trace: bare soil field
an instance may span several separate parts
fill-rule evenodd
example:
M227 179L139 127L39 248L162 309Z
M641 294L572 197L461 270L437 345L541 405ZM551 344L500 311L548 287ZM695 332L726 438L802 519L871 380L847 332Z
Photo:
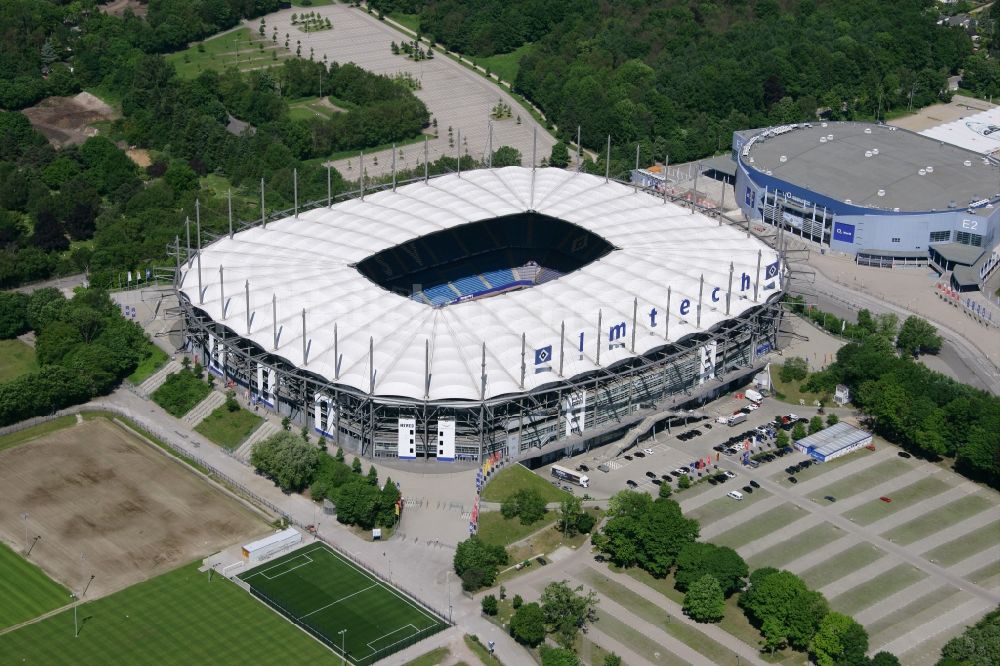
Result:
M103 13L120 17L123 16L127 9L131 9L136 16L145 17L148 12L148 8L145 1L135 0L112 0L105 5L101 5L97 8Z
M955 95L951 102L932 105L919 110L912 114L891 120L888 124L893 125L916 132L920 132L935 126L977 114L994 106L986 101L960 95Z
M82 92L72 97L54 97L46 98L34 106L23 110L33 127L47 137L50 143L57 148L83 143L86 139L97 134L97 130L89 125L96 122L113 120L119 117L117 111L96 96L86 92Z
M41 537L31 550L30 559L58 581L79 593L93 574L87 598L101 596L162 573L267 530L267 526L248 509L109 420L98 418L46 435L28 443L0 452L0 537L18 551L23 548L25 524L21 513L28 512L28 538Z

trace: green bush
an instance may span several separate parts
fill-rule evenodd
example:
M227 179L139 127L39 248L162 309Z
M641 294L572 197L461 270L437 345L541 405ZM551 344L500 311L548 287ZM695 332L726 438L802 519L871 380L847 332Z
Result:
M484 597L481 602L482 610L483 614L490 616L496 616L499 609L499 603L496 597L492 594Z
M182 417L196 405L207 397L212 388L198 377L197 371L201 367L196 365L194 370L183 368L179 371L168 376L163 384L151 396L154 401L170 414L178 418Z
M799 357L791 357L786 359L779 371L780 380L784 383L795 381L804 380L808 374L808 365L806 359Z

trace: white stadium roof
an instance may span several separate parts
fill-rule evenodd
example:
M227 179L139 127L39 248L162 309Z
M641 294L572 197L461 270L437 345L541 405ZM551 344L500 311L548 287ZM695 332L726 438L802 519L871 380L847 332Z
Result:
M506 168L448 175L316 209L219 239L201 251L203 302L199 302L197 261L185 265L180 288L195 307L270 353L333 382L369 393L369 339L374 338L374 395L422 400L480 400L482 344L486 344L486 398L522 392L604 367L724 322L730 263L734 265L731 317L766 301L778 289L774 279L765 280L766 267L778 261L775 251L739 230L653 196L600 177L557 169ZM616 249L594 262L545 284L486 298L433 307L386 290L363 276L353 265L372 254L430 233L467 223L530 211L565 220L607 239ZM599 367L596 359L598 311L602 311L603 339L617 323L626 323L626 333L615 348L602 347ZM279 337L277 350L272 345L272 296L276 296ZM561 323L565 323L564 375L558 376ZM425 343L429 342L431 384L425 397ZM252 325L248 336L244 285L249 280ZM700 275L705 277L700 329L696 327ZM635 353L631 353L633 302L638 299ZM535 351L551 346L550 362L536 366ZM669 286L671 290L669 338L663 337ZM526 335L525 384L521 387L522 333ZM222 312L219 267L224 267L226 309ZM758 252L762 252L758 301L752 300L758 268ZM302 310L306 310L307 359L303 359ZM338 327L339 377L334 356L334 324ZM578 350L581 331L584 335L584 351Z
M963 118L932 127L920 132L924 136L951 144L985 155L995 155L1000 148L1000 107L994 107L985 111Z

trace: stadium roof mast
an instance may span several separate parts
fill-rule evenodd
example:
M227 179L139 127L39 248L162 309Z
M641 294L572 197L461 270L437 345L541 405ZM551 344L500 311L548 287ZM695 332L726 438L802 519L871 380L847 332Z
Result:
M185 222L186 238L187 251L186 256L186 261L189 270L191 267L191 262L192 258L191 245L190 222L189 216L186 216Z
M204 304L204 292L202 286L201 255L200 213L200 201L196 199L196 212L197 254L196 256L197 262L199 300L199 304Z
M493 124L491 120L488 120L488 136L487 153L486 158L487 168L492 168L493 142Z
M667 340L669 339L669 326L670 316L671 308L670 310L672 291L670 286L668 286L667 291L667 298L665 318L665 334L664 339Z
M365 192L365 181L364 158L364 151L362 150L359 155L360 181L360 199L363 203Z
M327 167L327 207L330 208L332 207L332 183L331 170L331 166L328 162Z
M522 331L521 350L521 364L520 387L522 389L524 389L526 370L526 363L525 359L526 349L526 334Z
M425 134L424 147L424 183L427 184L429 176L428 155L428 138Z
M460 127L457 131L456 151L457 173L458 178L461 178L461 130Z
M301 312L302 324L302 345L303 365L308 365L308 348L307 337L306 314L306 310L304 307Z
M537 127L533 128L532 145L531 183L530 190L529 210L534 211L533 201L534 202L535 183L536 161L537 131Z
M222 315L222 319L225 320L226 318L226 310L227 310L225 297L224 286L224 270L222 265L219 266L220 290L220 300Z
M397 181L396 166L396 145L394 142L392 145L392 164L391 168L392 174L392 191L395 192L396 188Z
M298 216L298 191L297 172L297 168L293 168L293 206L294 216L297 220Z
M577 130L576 153L576 171L580 173L581 167L581 128L579 124Z
M263 177L261 178L260 195L261 223L264 230L266 230L266 224L265 201L265 181Z
M334 328L334 366L335 380L339 380L340 376L340 365L339 346L338 323L335 321Z
M640 145L638 142L636 145L635 169L637 173L640 166ZM638 189L638 178L636 178L634 184L634 193L637 193Z
M606 165L605 182L608 183L609 182L610 170L611 148L611 138L610 133L607 137L607 148Z
M275 292L272 296L272 322L273 344L273 350L277 350L278 344L278 336L277 313L277 298Z
M246 324L247 336L251 335L251 322L250 299L250 291L249 280L245 280L245 290L246 312Z
M229 239L232 239L234 234L233 228L232 205L232 194L230 188L227 192L228 214Z

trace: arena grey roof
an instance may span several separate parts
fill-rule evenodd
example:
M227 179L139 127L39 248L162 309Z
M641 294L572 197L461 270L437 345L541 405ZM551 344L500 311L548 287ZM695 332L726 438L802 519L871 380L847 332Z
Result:
M855 427L846 422L841 421L818 432L808 436L796 442L796 446L802 450L808 451L812 455L824 458L834 457L837 452L872 439L872 434Z
M961 265L970 266L982 257L985 252L984 248L953 242L944 242L940 243L933 243L930 247L943 257L947 261L956 263Z
M765 279L766 267L778 261L774 250L734 228L646 193L602 177L556 169L509 167L448 175L324 207L223 237L202 250L199 260L184 264L179 288L195 308L291 364L363 392L422 400L480 400L482 344L486 344L486 398L517 393L594 371L710 328L761 304L777 293L775 279ZM606 239L617 248L600 259L552 281L526 289L437 308L383 289L354 268L364 258L415 238L468 223L532 211L578 225ZM605 337L609 327L628 326L620 345L603 346L598 363L596 330L600 316ZM755 301L752 288L739 292L742 273L755 280L760 261L760 293ZM730 315L724 311L731 262L735 270ZM522 334L526 337L528 372L522 389ZM536 352L548 349L548 369L538 370ZM695 324L702 275L704 300L700 327ZM564 372L558 375L560 349L565 345ZM425 349L428 354L430 385L425 388ZM688 298L690 309L681 317L677 305ZM586 332L585 349L578 351L579 333ZM244 283L249 282L249 309L244 296ZM655 307L659 314L654 325L648 313ZM374 349L374 364L369 363L370 338ZM277 319L272 317L272 298L276 299ZM669 309L669 337L663 325Z
M966 208L970 203L998 197L1000 175L997 168L980 154L895 127L865 123L841 122L818 122L793 126L775 136L756 139L742 159L754 169L820 194L859 206L902 211L939 211L951 208Z

